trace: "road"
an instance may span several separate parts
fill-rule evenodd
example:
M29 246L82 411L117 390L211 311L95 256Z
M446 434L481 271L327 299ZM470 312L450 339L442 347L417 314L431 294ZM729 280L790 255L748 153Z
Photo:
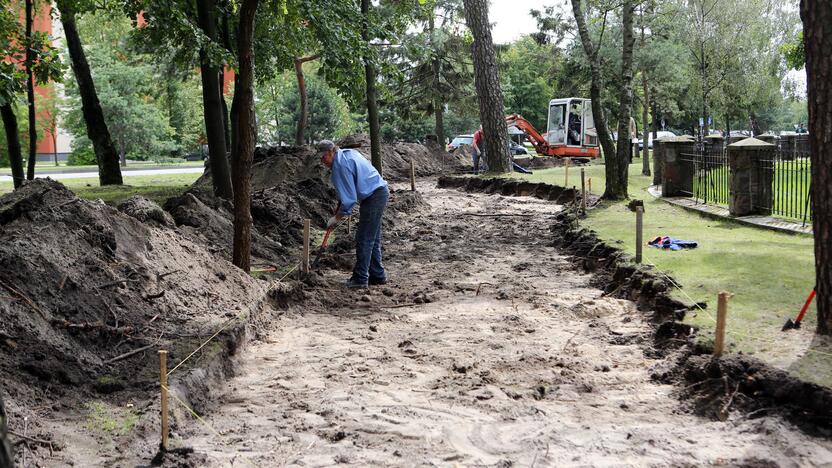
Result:
M159 169L123 169L122 173L124 177L176 174L203 173L204 167L179 167L181 168ZM38 178L50 178L54 180L93 178L99 177L97 172L54 173L46 172L35 176ZM0 182L10 182L13 180L10 174L4 173L0 178Z

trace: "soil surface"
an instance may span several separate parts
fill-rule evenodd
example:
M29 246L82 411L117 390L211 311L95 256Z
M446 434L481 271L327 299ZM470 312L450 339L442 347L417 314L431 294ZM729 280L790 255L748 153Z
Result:
M407 218L386 225L385 251L390 283L368 292L347 292L340 285L349 271L329 270L308 281L303 300L287 307L263 339L252 343L240 356L238 376L229 381L213 412L206 413L206 426L196 422L179 429L172 444L195 449L185 460L208 466L440 465L495 466L629 465L696 466L705 464L759 466L799 466L832 464L832 441L810 437L777 417L752 418L726 407L724 422L701 418L678 399L681 388L651 380L651 370L669 365L650 351L653 330L632 302L605 295L553 247L549 225L559 206L537 198L474 194L435 188L424 182Z

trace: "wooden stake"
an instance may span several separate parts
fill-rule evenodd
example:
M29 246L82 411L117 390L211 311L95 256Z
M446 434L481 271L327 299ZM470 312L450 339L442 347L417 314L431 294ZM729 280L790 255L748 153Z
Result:
M349 235L351 232L351 222L352 216L348 216L347 221L347 234Z
M310 219L304 219L303 236L303 255L301 265L301 269L302 273L307 274L309 271L310 262L309 264L310 252Z
M635 259L636 263L642 263L643 232L643 216L644 210L643 206L636 206L636 257Z
M162 450L166 451L168 447L168 439L169 431L168 418L167 369L167 350L160 350L158 351L160 362L160 380L161 402L161 446Z
M727 314L727 305L729 294L723 291L718 294L718 302L717 317L715 335L714 350L713 352L714 356L719 357L723 354L726 322Z
M586 196L587 195L585 179L585 169L581 167L581 186L582 190L581 207L582 213L586 214L587 207Z
M588 178L588 193L592 193L592 177Z
M569 168L571 160L571 158L566 158L565 161L565 177L564 188L568 188L569 186Z
M410 169L411 189L412 191L416 191L415 175L415 171L414 162L411 158L410 163Z

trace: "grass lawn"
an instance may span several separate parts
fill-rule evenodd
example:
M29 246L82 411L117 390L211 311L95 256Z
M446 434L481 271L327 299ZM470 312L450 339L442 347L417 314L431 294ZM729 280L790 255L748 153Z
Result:
M131 176L126 171L123 178L125 185L117 186L99 186L98 178L65 179L61 182L76 193L79 197L92 200L100 199L109 204L113 205L134 195L140 195L161 204L170 197L178 195L185 191L201 174L197 173L175 174L165 174L138 176ZM0 194L7 193L13 190L12 182L0 182Z
M631 196L645 201L644 232L645 241L660 234L699 242L699 248L688 251L671 252L645 247L645 260L671 276L683 288L674 295L686 302L703 302L707 304L705 310L689 314L685 321L701 328L700 340L712 340L718 291L727 291L733 295L729 302L727 329L731 351L753 354L804 379L832 387L832 344L813 337L816 318L814 305L809 311L800 330L785 332L780 331L786 317L796 315L814 285L813 238L805 236L792 235L741 225L725 220L713 220L668 204L649 195L645 190L651 183L651 177L641 176L641 159L630 166L629 191ZM597 232L601 238L620 247L632 255L635 251L635 215L625 207L626 202L604 203L589 213L583 224ZM515 174L516 177L560 185L564 185L564 167L536 171L532 176ZM603 165L593 165L586 168L587 177L592 177L593 194L601 194L604 188ZM579 168L575 182L571 181L574 168L570 168L570 185L580 186Z

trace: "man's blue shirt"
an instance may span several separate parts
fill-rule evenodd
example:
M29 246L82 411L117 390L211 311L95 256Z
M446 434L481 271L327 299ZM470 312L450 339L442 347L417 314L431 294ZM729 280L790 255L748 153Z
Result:
M378 188L388 186L386 182L368 160L358 151L350 149L339 149L333 159L331 181L337 192L341 207L339 213L345 216L350 215L354 205L368 197Z

